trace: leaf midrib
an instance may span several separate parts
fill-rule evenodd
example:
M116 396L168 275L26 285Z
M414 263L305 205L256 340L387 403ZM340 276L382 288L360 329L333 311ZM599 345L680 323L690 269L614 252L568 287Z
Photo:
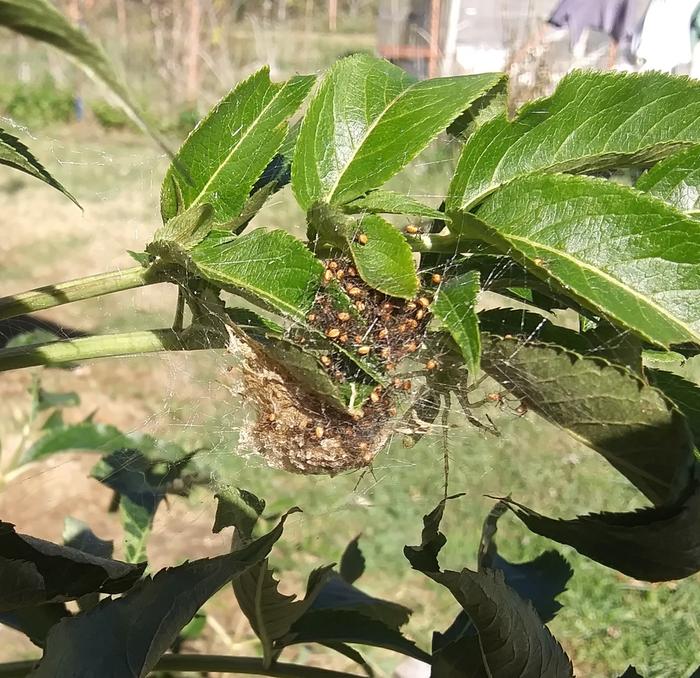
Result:
M337 190L340 183L361 150L364 146L369 136L386 114L388 110L406 94L410 90L420 83L414 82L403 90L388 103L367 129L353 153L350 160L346 164L345 168L341 172L332 186L326 193L326 199L330 202L333 198Z
M201 190L189 206L191 207L196 206L206 193L211 184L218 176L223 169L230 161L232 156L238 149L245 139L247 139L260 120L274 103L287 87L288 83L281 85L277 92L254 120L252 120L245 131L240 137L238 141L231 149L214 173L210 177ZM267 88L268 92L271 87L275 87L274 83L270 82Z
M640 303L653 309L660 315L667 319L672 325L683 330L696 341L700 340L700 336L684 323L675 318L651 299L640 294L623 282L615 278L603 270L576 258L568 253L542 243L534 242L525 237L508 234L500 233L501 236L509 240L528 245L536 249L541 249L595 274L609 282L614 286L628 293ZM570 286L558 276L554 275L547 267L537 267L544 269L547 274L558 279L563 284ZM656 341L650 337L648 337L652 341Z

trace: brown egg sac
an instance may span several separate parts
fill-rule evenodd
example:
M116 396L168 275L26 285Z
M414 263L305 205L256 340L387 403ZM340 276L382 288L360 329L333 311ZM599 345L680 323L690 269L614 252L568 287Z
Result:
M253 416L247 418L242 427L239 439L239 451L260 454L270 466L301 474L322 474L331 475L368 466L390 437L392 429L391 420L398 411L381 389L375 389L363 409L354 416L337 410L308 391L278 364L263 353L234 338L228 349L238 360L238 364L228 371L231 390L253 408Z
M285 367L266 353L263 347L235 340L230 350L239 358L239 366L229 373L237 379L237 391L245 401L253 406L254 414L241 431L240 447L263 455L271 466L303 474L333 474L369 466L390 437L399 403L411 397L412 381L397 377L384 388L378 385L352 414L338 409L332 401L327 401L294 378ZM348 260L337 258L325 262L323 283L306 315L308 326L294 329L288 338L293 342L314 347L318 352L318 367L339 383L367 382L368 377L349 354L384 374L392 373L403 359L410 356L415 358L423 342L430 316L430 300L424 290L413 301L390 297L368 286L361 278ZM338 299L344 292L345 302Z

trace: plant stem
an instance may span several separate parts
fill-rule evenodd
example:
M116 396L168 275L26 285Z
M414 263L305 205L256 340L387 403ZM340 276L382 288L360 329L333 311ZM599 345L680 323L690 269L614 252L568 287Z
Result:
M204 331L179 333L169 329L154 330L117 334L90 336L82 338L9 348L0 350L0 372L9 370L41 365L56 365L104 357L114 357L156 352L223 348L227 345L225 338L220 334Z
M135 267L85 277L70 281L42 287L15 295L0 298L0 320L81 300L97 297L116 292L167 281L168 277L162 269Z
M258 658L238 657L215 655L194 655L171 654L161 657L153 670L170 671L201 672L215 672L288 678L357 678L357 674L348 673L313 667L304 666L286 663L276 663L268 669L264 668L262 659ZM0 678L24 678L36 667L37 661L25 661L0 664Z

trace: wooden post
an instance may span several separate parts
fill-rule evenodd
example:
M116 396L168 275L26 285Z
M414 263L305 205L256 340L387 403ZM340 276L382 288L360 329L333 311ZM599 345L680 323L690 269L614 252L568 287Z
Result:
M430 34L430 53L428 67L428 76L432 78L437 76L439 71L440 47L440 34L441 4L440 0L432 0L431 7Z
M186 90L187 103L196 103L199 93L199 62L200 40L201 16L201 0L189 0L189 21L188 40Z
M329 0L328 5L328 21L329 31L334 32L337 30L337 0Z

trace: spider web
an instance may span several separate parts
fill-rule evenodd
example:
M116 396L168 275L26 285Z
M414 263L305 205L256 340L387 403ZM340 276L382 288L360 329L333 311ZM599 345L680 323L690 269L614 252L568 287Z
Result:
M334 477L293 475L270 468L262 457L239 451L240 430L254 415L244 397L231 395L226 372L236 358L214 350L97 361L71 370L41 370L42 384L49 391L75 391L83 398L81 406L66 411L66 419L74 422L94 412L96 421L117 426L127 434L145 433L196 451L195 464L205 483L184 500L172 498L160 508L148 546L152 568L226 551L228 535L210 535L216 492L229 485L244 487L265 498L271 515L297 503L305 512L290 524L277 550L278 562L294 586L301 584L309 568L338 559L346 543L359 533L368 563L368 589L379 596L395 590L399 601L419 609L408 630L425 644L429 630L447 627L456 608L447 597L430 590L400 562L402 545L419 539L420 520L445 494L445 458L449 464L449 493L466 492L458 510L448 511L443 528L449 539L446 559L453 567L474 566L481 522L493 502L483 496L512 494L546 513L570 516L581 510L624 510L639 503L638 495L594 453L532 413L519 410L520 403L489 378L459 394L481 404L469 412L483 427L467 420L455 397L429 425L414 417L400 417L393 423L389 442L368 469ZM158 223L158 191L168 160L141 139L129 134L106 136L93 130L48 134L3 118L2 124L33 141L33 150L81 200L86 210L82 215L56 193L6 172L0 176L0 192L7 197L6 222L10 227L3 249L8 262L3 294L92 273L134 265L124 251L142 249ZM18 530L60 542L63 516L70 514L87 522L100 537L115 539L117 556L121 554L121 529L114 515L106 514L110 492L86 476L97 456L70 452L27 467L14 475L0 498L3 519L17 524ZM169 326L175 306L175 289L161 285L58 308L42 315L60 324L91 332L107 333ZM439 206L454 165L455 147L446 152L427 150L389 186L431 205ZM0 422L4 450L21 440L31 375L26 371L4 376L0 391L8 406ZM252 637L233 612L219 605L211 609L206 648L229 653ZM303 238L304 217L287 189L273 197L250 226L282 227ZM510 523L500 532L507 554L519 559L535 553L546 544ZM526 308L492 291L505 271L497 268L482 281L481 308ZM571 327L573 314L546 315L534 329L521 327L525 342L537 339L547 319ZM576 609L561 614L563 633L575 627ZM620 346L628 334L621 332L606 343L607 348ZM376 660L388 671L396 661L379 653ZM418 395L413 406L431 404ZM592 503L582 505L581 492L588 494ZM396 217L397 227L409 222Z

